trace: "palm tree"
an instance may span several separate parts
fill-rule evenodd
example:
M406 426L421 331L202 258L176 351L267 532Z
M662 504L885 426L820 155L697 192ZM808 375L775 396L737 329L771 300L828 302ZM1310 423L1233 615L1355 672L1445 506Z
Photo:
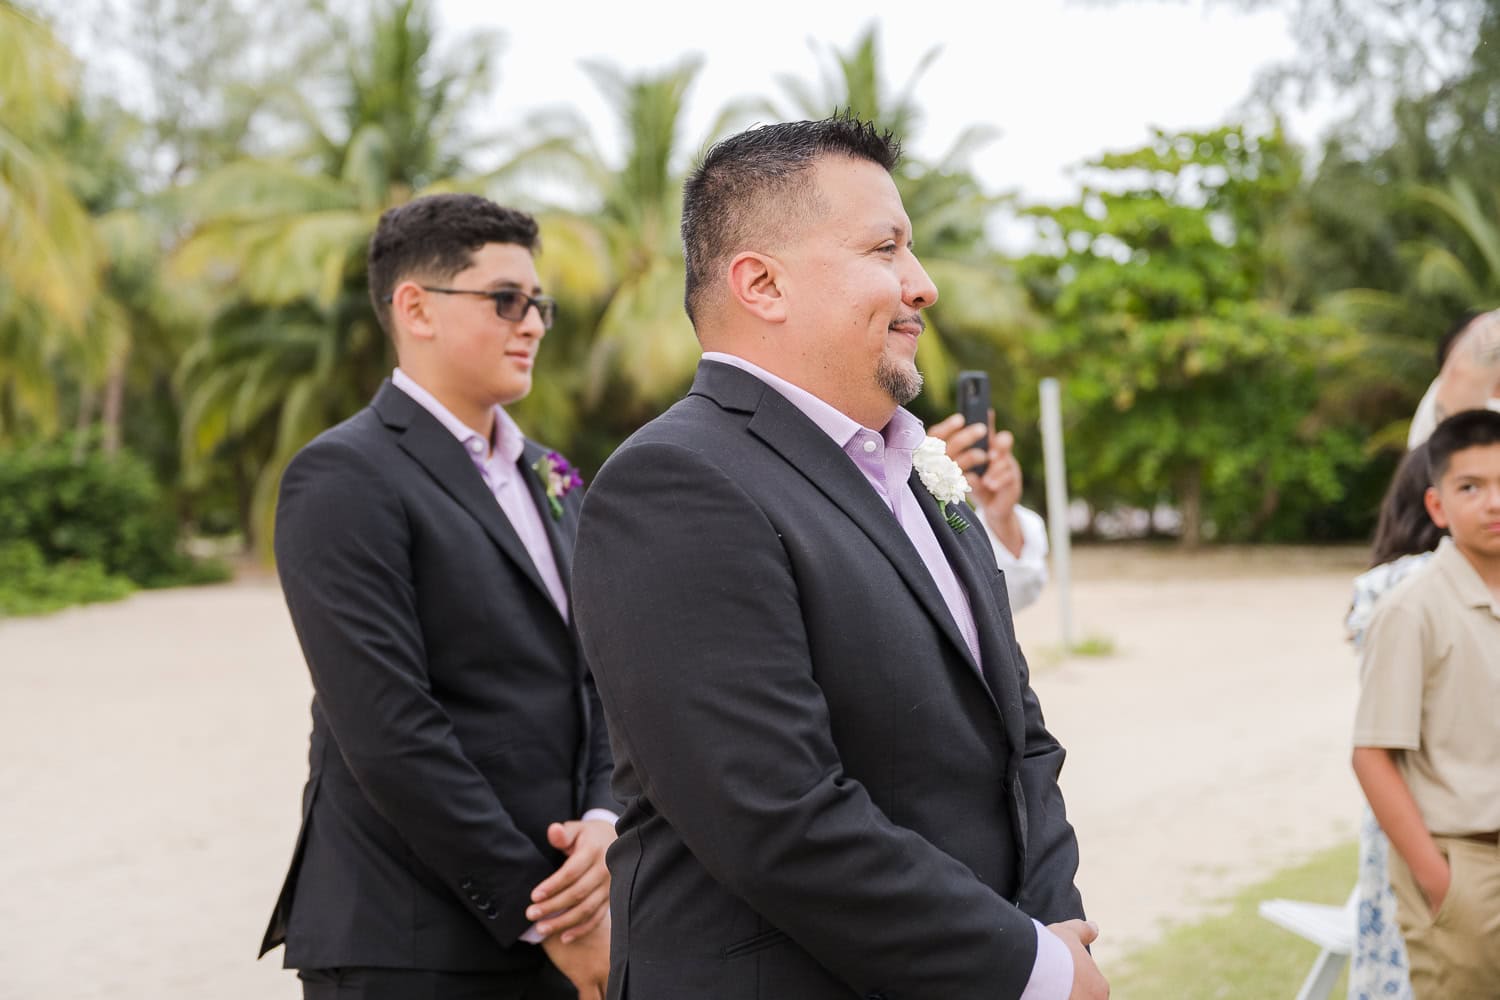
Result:
M701 351L683 309L685 271L679 235L682 187L688 152L681 133L684 104L702 64L695 56L662 70L631 76L604 62L584 63L584 68L614 110L623 140L623 160L610 164L581 126L574 129L575 147L566 167L591 196L585 211L543 213L543 233L550 249L541 260L545 278L549 259L571 258L574 275L564 286L574 299L595 301L595 309L552 335L559 343L547 350L573 361L529 399L527 408L556 412L555 394L568 391L581 406L580 421L611 428L596 448L585 447L585 462L602 457L598 452L652 416L689 382ZM744 112L732 104L710 131L709 141Z
M1444 188L1427 185L1415 187L1412 195L1418 202L1436 210L1442 221L1458 230L1469 245L1457 251L1433 239L1424 240L1412 247L1418 264L1416 274L1419 291L1430 294L1449 294L1476 307L1492 308L1500 304L1500 226L1495 219L1494 210L1500 207L1500 187L1493 189L1487 206L1471 184L1462 179L1454 179Z
M458 117L487 87L492 37L466 39L462 57L438 54L430 9L420 0L385 0L360 30L332 21L334 68L326 82L333 99L324 107L293 93L294 121L307 140L283 158L236 161L176 192L174 202L192 221L191 234L172 258L175 275L210 286L222 303L179 363L175 380L184 397L182 460L190 481L200 483L226 463L239 483L246 534L267 552L275 496L286 461L316 433L360 408L393 364L392 353L367 300L365 250L381 212L427 190L484 188L492 176L454 180L480 146L461 133Z
M57 429L59 407L54 365L61 357L90 354L87 322L99 291L101 260L100 245L86 210L69 185L70 174L59 150L76 83L76 64L48 28L6 0L0 0L0 159L0 441L30 424L45 433Z

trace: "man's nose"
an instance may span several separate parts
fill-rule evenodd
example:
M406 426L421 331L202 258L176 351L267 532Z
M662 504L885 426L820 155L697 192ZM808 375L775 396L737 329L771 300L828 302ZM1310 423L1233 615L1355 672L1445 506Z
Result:
M938 300L938 291L935 284L915 256L911 255L910 272L906 277L904 288L904 302L916 310L932 306Z
M547 332L541 313L541 306L534 302L530 302L522 318L517 325L517 331L540 340Z

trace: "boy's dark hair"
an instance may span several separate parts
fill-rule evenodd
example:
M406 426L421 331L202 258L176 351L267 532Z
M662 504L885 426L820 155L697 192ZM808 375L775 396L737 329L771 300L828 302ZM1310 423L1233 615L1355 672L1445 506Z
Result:
M1470 310L1459 317L1447 330L1440 341L1437 350L1437 364L1439 371L1444 366L1454 344L1475 320L1487 314L1485 310Z
M1408 555L1428 552L1436 548L1445 532L1432 522L1423 501L1428 483L1428 457L1427 444L1423 443L1410 451L1402 458L1381 503L1371 554L1371 568Z
M752 128L713 145L684 185L681 233L686 267L685 306L690 320L694 323L705 289L711 285L715 271L733 254L749 245L773 245L820 208L809 175L819 158L836 155L873 162L890 172L900 160L900 141L892 134L845 111L822 120L779 123Z
M1500 444L1500 412L1484 409L1460 411L1440 423L1426 443L1428 452L1428 483L1435 487L1447 471L1453 455L1469 448Z
M416 275L427 281L444 282L473 264L473 253L490 243L521 245L534 255L541 249L536 220L525 212L501 206L479 195L454 193L425 196L386 211L379 220L368 249L368 287L377 318L388 335L393 335L389 300L397 284Z

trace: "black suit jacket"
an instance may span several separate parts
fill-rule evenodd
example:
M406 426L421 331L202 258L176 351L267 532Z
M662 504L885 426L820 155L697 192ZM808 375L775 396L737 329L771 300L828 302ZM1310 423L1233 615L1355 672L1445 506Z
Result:
M611 996L666 1000L878 997L995 1000L1020 996L1035 960L1033 917L1045 923L1084 915L1074 880L1078 851L1056 781L1065 754L1046 729L1013 633L1004 583L981 529L956 533L914 475L911 483L971 603L980 634L983 678L918 553L894 517L843 451L781 395L738 368L704 361L689 396L628 441L601 470L583 507L575 564L575 614L609 722L616 763L615 792L626 805L610 855L614 928Z
M261 953L285 941L287 967L375 966L463 971L520 969L545 961L539 948L516 941L531 923L524 915L531 890L564 860L546 841L547 824L579 817L588 807L616 808L607 790L610 763L602 718L572 630L550 598L522 543L457 439L411 398L387 381L367 409L317 438L295 457L282 480L275 539L279 576L314 685L309 777L293 861L266 933ZM519 464L547 527L560 573L567 583L580 493L564 498L562 520L553 520L532 464L544 450L528 440Z

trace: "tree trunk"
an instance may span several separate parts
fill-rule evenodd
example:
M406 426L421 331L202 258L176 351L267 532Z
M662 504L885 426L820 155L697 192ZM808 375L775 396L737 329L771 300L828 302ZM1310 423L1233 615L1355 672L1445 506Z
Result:
M107 458L117 454L120 446L126 375L126 358L121 358L111 369L106 382L101 416L102 430L102 451Z
M72 453L72 460L75 464L82 463L87 453L88 434L94 418L94 412L97 394L85 386L80 386L80 392L78 410Z
M1268 485L1264 492L1257 510L1252 518L1248 527L1247 538L1252 541L1259 541L1271 519L1279 508L1280 498L1280 490L1274 485Z
M1182 547L1189 550L1198 548L1202 542L1202 475L1200 467L1192 466L1179 478L1179 499L1181 515L1181 531L1180 542Z
M234 465L235 492L238 511L237 512L246 551L255 552L257 533L253 517L254 476L248 471L244 462L238 460Z

